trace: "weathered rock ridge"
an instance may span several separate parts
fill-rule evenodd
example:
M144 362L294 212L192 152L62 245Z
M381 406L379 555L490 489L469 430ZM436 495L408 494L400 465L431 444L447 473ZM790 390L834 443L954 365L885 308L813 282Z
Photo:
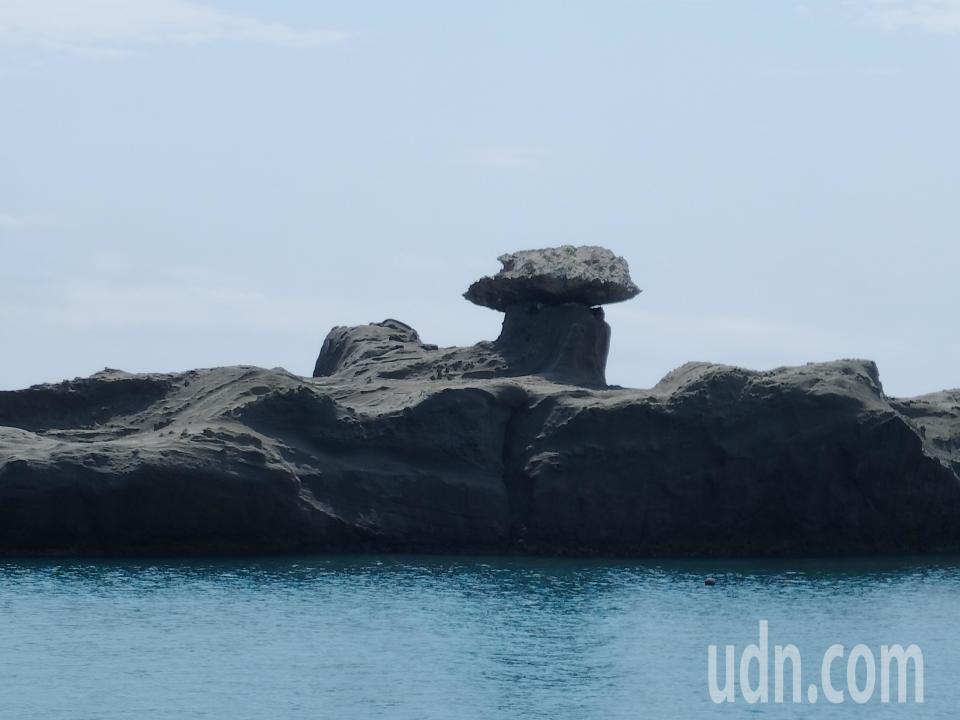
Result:
M690 362L647 391L607 387L603 377L610 332L600 310L583 303L525 301L508 305L500 338L465 348L441 348L423 343L413 329L397 320L330 331L310 379L278 369L229 367L170 374L133 375L111 369L84 379L0 393L0 554L25 554L364 551L593 553L649 555L726 555L960 550L960 390L907 399L886 397L873 362L848 360L760 372Z
M541 305L537 303L524 303L507 308L500 336L494 342L482 342L467 348L442 348L421 342L415 330L396 319L359 327L337 327L331 331L324 342L314 370L314 377L340 376L367 381L375 378L417 380L461 380L515 377L533 375L564 383L593 387L605 387L605 369L611 330L604 320L603 310L573 303L561 305Z

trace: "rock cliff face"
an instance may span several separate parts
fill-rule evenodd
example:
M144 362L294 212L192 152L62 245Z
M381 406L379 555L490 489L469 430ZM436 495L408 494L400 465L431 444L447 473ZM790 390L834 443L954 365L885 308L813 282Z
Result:
M599 309L562 297L509 303L499 339L466 348L440 348L422 343L415 330L395 320L354 328L334 328L323 344L313 378L246 366L161 375L132 375L110 369L89 378L0 394L0 552L7 554L158 553L341 551L506 552L719 555L957 550L960 542L960 390L903 400L886 397L872 362L852 360L759 372L718 365L687 364L647 391L606 387L603 374L610 332Z

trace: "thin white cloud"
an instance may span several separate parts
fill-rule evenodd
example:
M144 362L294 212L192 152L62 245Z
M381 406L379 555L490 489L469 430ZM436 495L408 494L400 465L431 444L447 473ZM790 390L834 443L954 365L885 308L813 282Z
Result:
M505 169L509 170L522 169L529 169L539 166L547 155L542 149L525 147L490 146L474 148L466 153L466 164L473 166L494 169Z
M22 226L22 220L11 214L0 212L0 230L10 230L18 228Z
M48 289L49 296L40 301L0 297L0 324L12 331L43 333L47 331L126 332L134 329L161 332L245 332L302 328L305 318L336 316L347 310L337 302L326 302L300 298L278 298L228 286L170 285L158 284L112 287L87 284L51 285Z
M630 327L634 336L642 338L654 337L674 344L690 342L696 345L730 348L773 348L791 354L799 352L823 353L843 348L848 337L837 332L815 327L798 325L756 317L728 314L713 314L709 313L685 314L626 307L622 308L612 308L621 324Z
M143 46L196 45L221 41L242 42L297 48L333 45L346 40L347 33L337 30L300 28L284 23L219 9L208 3L191 0L1 0L0 5L0 48L28 51L43 51L110 58L124 55Z
M829 78L855 79L860 77L887 78L902 75L902 70L894 66L875 65L861 66L799 65L775 65L759 68L757 72L761 77L772 77L816 81Z
M960 0L854 0L851 4L855 10L863 19L890 29L910 28L932 33L945 34L960 34Z

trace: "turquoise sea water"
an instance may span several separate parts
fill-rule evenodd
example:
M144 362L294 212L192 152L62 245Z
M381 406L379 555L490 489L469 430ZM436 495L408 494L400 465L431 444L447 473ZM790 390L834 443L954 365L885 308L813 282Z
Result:
M77 561L0 561L0 718L17 720L75 718L270 718L573 718L903 717L955 718L960 714L960 558L835 561L695 562L360 556L195 560ZM820 658L828 645L865 643L879 656L880 644L917 644L924 654L924 704L906 704L880 704L878 692L868 704L747 704L714 705L707 690L707 645L757 643L760 619L769 621L770 645L795 643L803 654L803 687L819 679ZM844 688L845 661L834 672L837 687ZM705 575L716 576L717 586L704 587Z

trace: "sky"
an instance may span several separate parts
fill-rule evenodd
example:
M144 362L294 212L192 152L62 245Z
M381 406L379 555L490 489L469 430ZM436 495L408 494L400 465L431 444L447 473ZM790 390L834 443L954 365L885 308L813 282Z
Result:
M684 361L709 361L762 369L852 356L876 360L888 395L912 395L960 386L960 288L960 0L717 1L331 2L289 0L0 0L0 390L88 375L107 366L142 373L244 363L308 374L329 328L397 318L415 327L425 342L456 346L496 337L503 315L461 299L471 281L498 270L497 255L514 250L569 244L603 244L627 259L641 296L606 308L612 334L608 381L647 388Z

